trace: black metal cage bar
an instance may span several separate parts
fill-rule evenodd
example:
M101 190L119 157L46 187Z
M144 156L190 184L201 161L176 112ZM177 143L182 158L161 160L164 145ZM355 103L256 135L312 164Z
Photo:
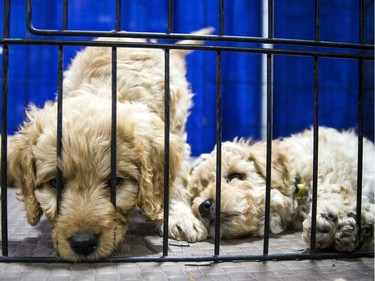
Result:
M266 81L266 93L267 91L266 98L266 149L266 177L265 208L264 236L263 253L264 255L268 255L269 249L270 221L271 195L271 179L272 175L271 172L272 152L273 110L273 54L266 54L266 70L267 74ZM274 0L268 0L268 28L267 32L268 36L268 39L272 39L274 36Z
M215 242L214 255L217 256L220 254L220 221L221 199L221 168L222 130L222 54L219 50L216 54L216 204L215 208L216 212L215 237Z
M62 45L59 45L58 50L58 76L57 99L57 138L56 151L57 155L56 178L56 188L57 212L60 213L60 205L62 197L63 185L63 177L61 168L60 163L62 163L62 144L63 146L62 139L63 135L62 134L62 125L63 103L63 54L64 54Z
M63 0L62 30L36 28L33 21L33 0L26 0L26 22L28 29L32 34L42 36L31 39L10 37L10 20L11 0L4 0L4 32L0 42L3 47L2 76L2 91L1 192L2 256L0 262L63 262L57 257L18 257L8 255L7 186L7 145L9 46L17 45L28 46L37 46L41 45L56 46L58 50L57 135L57 173L56 178L57 202L61 201L63 186L63 175L59 164L63 156L63 130L62 126L63 110L63 69L64 47L75 46L109 47L112 51L112 100L111 171L110 182L112 203L116 206L116 139L117 117L117 50L122 47L135 48L156 48L164 51L164 81L165 85L164 112L165 125L164 130L164 207L163 248L161 257L108 257L103 262L149 262L172 261L219 261L242 260L288 260L373 257L373 253L368 252L350 253L318 253L315 248L316 240L316 219L318 178L319 98L319 62L321 58L353 59L358 61L359 76L358 115L358 122L357 225L361 227L361 214L363 144L364 92L363 80L365 61L374 60L373 45L365 43L364 32L364 0L360 1L359 15L360 23L360 43L329 42L320 40L320 0L315 0L315 40L302 40L274 38L274 0L268 0L268 23L267 38L225 35L225 28L224 0L219 0L219 35L197 35L174 33L174 0L168 0L168 27L166 33L135 32L121 32L121 20L122 0L116 0L116 17L114 31L85 30L69 30L69 0ZM210 51L216 53L216 209L215 242L212 255L204 256L190 256L176 257L168 255L169 191L170 181L169 172L170 166L169 159L170 141L170 51L176 49ZM266 159L266 182L264 235L263 254L256 254L225 256L220 254L221 159L222 129L222 57L225 52L241 52L258 54L266 56L266 100L266 134ZM273 59L275 55L307 57L313 59L314 109L312 217L310 252L297 254L269 254L270 223L271 171L273 127ZM208 41L206 45L199 45L118 41L89 41L82 38L89 36L165 39L200 39ZM247 43L240 46L225 46L214 44L224 42ZM272 45L272 48L259 47L259 43ZM70 36L76 39L62 39L58 36Z
M317 55L314 58L314 117L314 122L313 129L314 127L313 140L313 173L312 192L311 221L311 237L310 248L313 253L315 251L316 231L316 225L317 203L318 181L318 157L319 135L319 81L318 77L319 61Z
M183 39L195 39L217 41L239 42L273 44L283 45L304 46L347 49L368 50L372 50L373 46L370 44L361 44L341 42L337 42L306 40L274 38L265 38L246 36L231 36L225 35L221 36L209 35L196 35L176 33L138 32L126 32L125 34L122 32L83 30L58 30L46 29L34 27L32 17L33 16L32 9L32 0L28 0L26 3L26 23L30 32L36 35L47 36L73 36L82 37L80 36L88 37L114 37L137 38L164 39L180 40Z
M112 57L111 55L112 63L112 90L111 88L112 94L112 104L111 106L112 110L111 123L111 173L110 178L111 196L111 200L112 204L116 206L116 177L117 167L116 163L117 159L117 144L116 146L117 140L117 48L112 46Z
M68 0L63 0L63 11L62 9L63 15L63 24L62 29L64 30L68 30L68 21L69 13L68 15L69 8L69 4Z
M121 15L122 1L120 0L116 0L116 26L115 28L116 32L120 31L121 29L121 17L122 19Z
M170 167L170 156L169 152L170 148L170 141L169 137L170 133L170 50L165 50L164 56L164 60L165 64L164 69L165 80L164 82L165 86L164 107L164 202L163 200L164 208L163 241L163 257L168 256L168 241L169 219L169 193L170 179L169 175Z
M8 88L9 46L4 44L3 47L2 74L2 122L1 120L2 127L1 134L2 132L1 145L1 211L2 229L1 227L2 235L2 256L8 256L8 234L7 201L7 133L8 109ZM7 39L10 35L10 10L11 6L10 0L6 0L4 3L4 28L3 37Z
M364 111L364 85L363 81L364 73L364 62L361 58L358 61L358 116L358 124L357 128L358 136L358 149L357 175L357 197L356 220L359 230L358 236L361 232L361 221L362 199L362 182L363 160L363 133ZM361 0L359 3L359 37L359 41L361 44L365 44L364 20L365 22L364 13L364 0Z
M311 229L310 246L311 252L315 252L316 238L316 225L317 203L318 181L318 165L319 133L319 59L318 55L313 57L314 63L314 101L313 105L314 109L314 122L313 126L314 130L313 137L313 171L312 194L311 219ZM320 42L320 0L315 0L315 40Z

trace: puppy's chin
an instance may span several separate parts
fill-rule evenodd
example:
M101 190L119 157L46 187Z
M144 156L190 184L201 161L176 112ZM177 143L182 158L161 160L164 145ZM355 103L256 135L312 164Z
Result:
M220 221L220 229L219 234L220 238L231 239L238 238L249 234L252 230L243 226L248 222L248 218L243 215L227 215L222 213ZM216 229L215 220L200 217L200 218L207 230L210 237L215 238L216 234Z
M238 237L246 236L253 231L243 226L249 220L245 216L241 215L235 215L227 216L228 219L225 219L226 214L222 214L220 225L220 230L219 232L220 238L231 239L240 238ZM216 234L216 230L215 221L210 220L206 218L201 218L201 220L205 226L208 232L210 237L215 238Z
M127 223L122 222L121 224L114 224L112 229L109 229L97 235L97 245L93 247L96 248L89 254L80 254L75 251L72 247L70 240L72 236L68 237L59 233L54 227L52 233L52 237L54 245L57 250L58 255L63 259L67 261L76 262L86 262L97 261L105 258L109 256L114 253L124 239L127 231Z

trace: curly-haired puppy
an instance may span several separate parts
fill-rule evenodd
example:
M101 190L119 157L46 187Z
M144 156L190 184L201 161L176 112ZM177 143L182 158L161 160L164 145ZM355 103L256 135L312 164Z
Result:
M317 222L316 249L335 249L339 251L352 251L362 246L373 248L374 203L373 199L374 183L374 144L364 138L363 150L363 193L361 218L362 230L357 240L358 228L356 221L357 163L357 145L358 137L352 132L339 132L334 129L321 127L319 131ZM233 238L245 235L262 236L264 229L266 177L266 144L262 142L252 142L244 140L222 143L221 182L221 236L225 238ZM272 141L270 231L275 234L280 233L288 228L303 229L303 237L306 242L310 242L311 230L311 205L313 170L313 134L311 129L287 138ZM215 220L216 172L216 149L193 170L190 187L194 197L192 208L196 216L200 218L207 228L210 235L214 236Z
M10 157L10 168L20 188L19 197L25 204L28 222L32 225L37 225L43 213L52 225L52 237L54 245L62 258L73 261L96 260L110 255L123 239L128 227L128 218L137 205L149 219L159 222L161 229L163 217L164 163L164 107L165 83L164 72L164 51L159 49L117 48L117 105L116 204L111 204L110 187L111 161L111 102L112 49L107 47L88 47L77 54L68 70L64 73L62 131L62 158L57 160L57 102L47 102L43 108L29 107L26 120L13 139L13 148ZM170 202L169 237L193 241L204 239L207 235L205 227L191 212L190 198L186 188L188 172L189 147L185 141L185 124L191 104L192 93L186 80L185 57L189 50L170 50L170 172ZM62 171L63 185L61 202L57 211L56 186L56 167ZM101 38L99 40L147 42L141 39L109 39ZM205 28L195 34L211 34L211 28ZM180 43L197 44L201 41L187 40Z

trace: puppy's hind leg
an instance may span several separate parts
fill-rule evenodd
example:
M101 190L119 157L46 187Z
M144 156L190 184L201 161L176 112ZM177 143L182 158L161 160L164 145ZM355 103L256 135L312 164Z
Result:
M359 231L358 226L356 223L356 214L353 212L347 216L352 219L349 222L347 218L339 222L339 228L335 234L334 245L335 249L339 251L347 251L348 248L353 247L353 244L358 246L352 250L358 248L363 251L374 251L374 227L375 205L371 203L365 202L362 204L361 215L361 227ZM357 243L353 243L354 240ZM356 240L359 238L359 241Z
M334 249L341 252L351 252L357 249L359 245L358 230L355 213L356 209L355 204L355 193L350 188L346 188L340 185L331 185L323 187L319 186L323 190L318 194L316 227L316 247L318 250L329 249ZM304 233L303 236L306 242L310 243L311 235L311 212L308 218L304 221L303 226Z
M346 213L342 211L343 216L338 220L338 227L334 235L333 245L334 249L340 252L351 252L359 248L365 251L372 251L374 246L374 241L373 237L374 231L374 204L365 203L362 207L361 214L361 230L359 234L359 228L356 219L355 206L346 210Z
M334 237L333 246L337 251L344 252L351 252L359 248L365 251L372 251L374 246L374 241L373 237L374 231L374 204L366 202L364 199L361 211L361 228L359 231L359 226L356 219L356 209L355 200L353 200L351 206L347 206L345 209L345 201L343 207L340 212L340 216L338 222L338 228L335 233Z

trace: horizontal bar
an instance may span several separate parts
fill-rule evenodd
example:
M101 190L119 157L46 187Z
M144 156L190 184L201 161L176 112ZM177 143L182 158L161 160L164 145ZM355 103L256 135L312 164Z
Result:
M273 38L266 38L243 36L230 36L221 34L220 36L212 35L200 35L168 33L168 34L163 33L135 32L101 31L66 30L61 30L39 29L33 26L32 19L32 1L26 1L26 22L27 28L32 34L46 36L74 36L107 37L139 38L162 39L173 39L171 40L190 39L211 41L218 41L222 42L226 41L258 43L263 44L288 44L306 46L337 48L360 49L364 49L373 50L373 46L369 44L358 44L339 42L335 42L304 40L277 39Z
M201 35L177 33L159 33L141 32L93 31L67 30L58 30L36 29L31 25L27 25L30 32L36 35L47 36L73 36L82 37L80 36L89 37L110 37L133 38L165 39L176 40L186 39L225 42L234 42L251 43L268 44L291 45L317 47L332 48L361 49L372 50L374 45L368 44L360 44L340 42L320 41L276 38L268 38L245 36L217 35Z
M154 49L158 48L163 49L188 50L196 50L234 52L244 52L264 54L284 55L307 56L313 57L316 56L334 58L357 59L374 60L373 52L368 52L368 55L361 52L357 54L331 53L315 51L309 51L287 50L279 49L243 47L216 46L204 45L176 44L140 42L130 42L108 41L96 41L74 40L45 40L31 39L9 38L0 38L0 44L5 45L49 45L56 46L60 45L69 46L89 46L112 47L143 48L149 48Z
M314 260L325 259L355 259L368 257L373 259L374 255L373 251L368 253L316 253L312 254L308 253L294 254L280 254L258 255L242 255L208 256L170 257L172 256L164 257L111 257L98 261L89 261L83 263L106 263L129 262L194 262L211 261L215 262L226 261L276 261L299 260L305 260L310 259ZM56 257L0 257L0 262L8 263L12 262L35 263L71 263Z

